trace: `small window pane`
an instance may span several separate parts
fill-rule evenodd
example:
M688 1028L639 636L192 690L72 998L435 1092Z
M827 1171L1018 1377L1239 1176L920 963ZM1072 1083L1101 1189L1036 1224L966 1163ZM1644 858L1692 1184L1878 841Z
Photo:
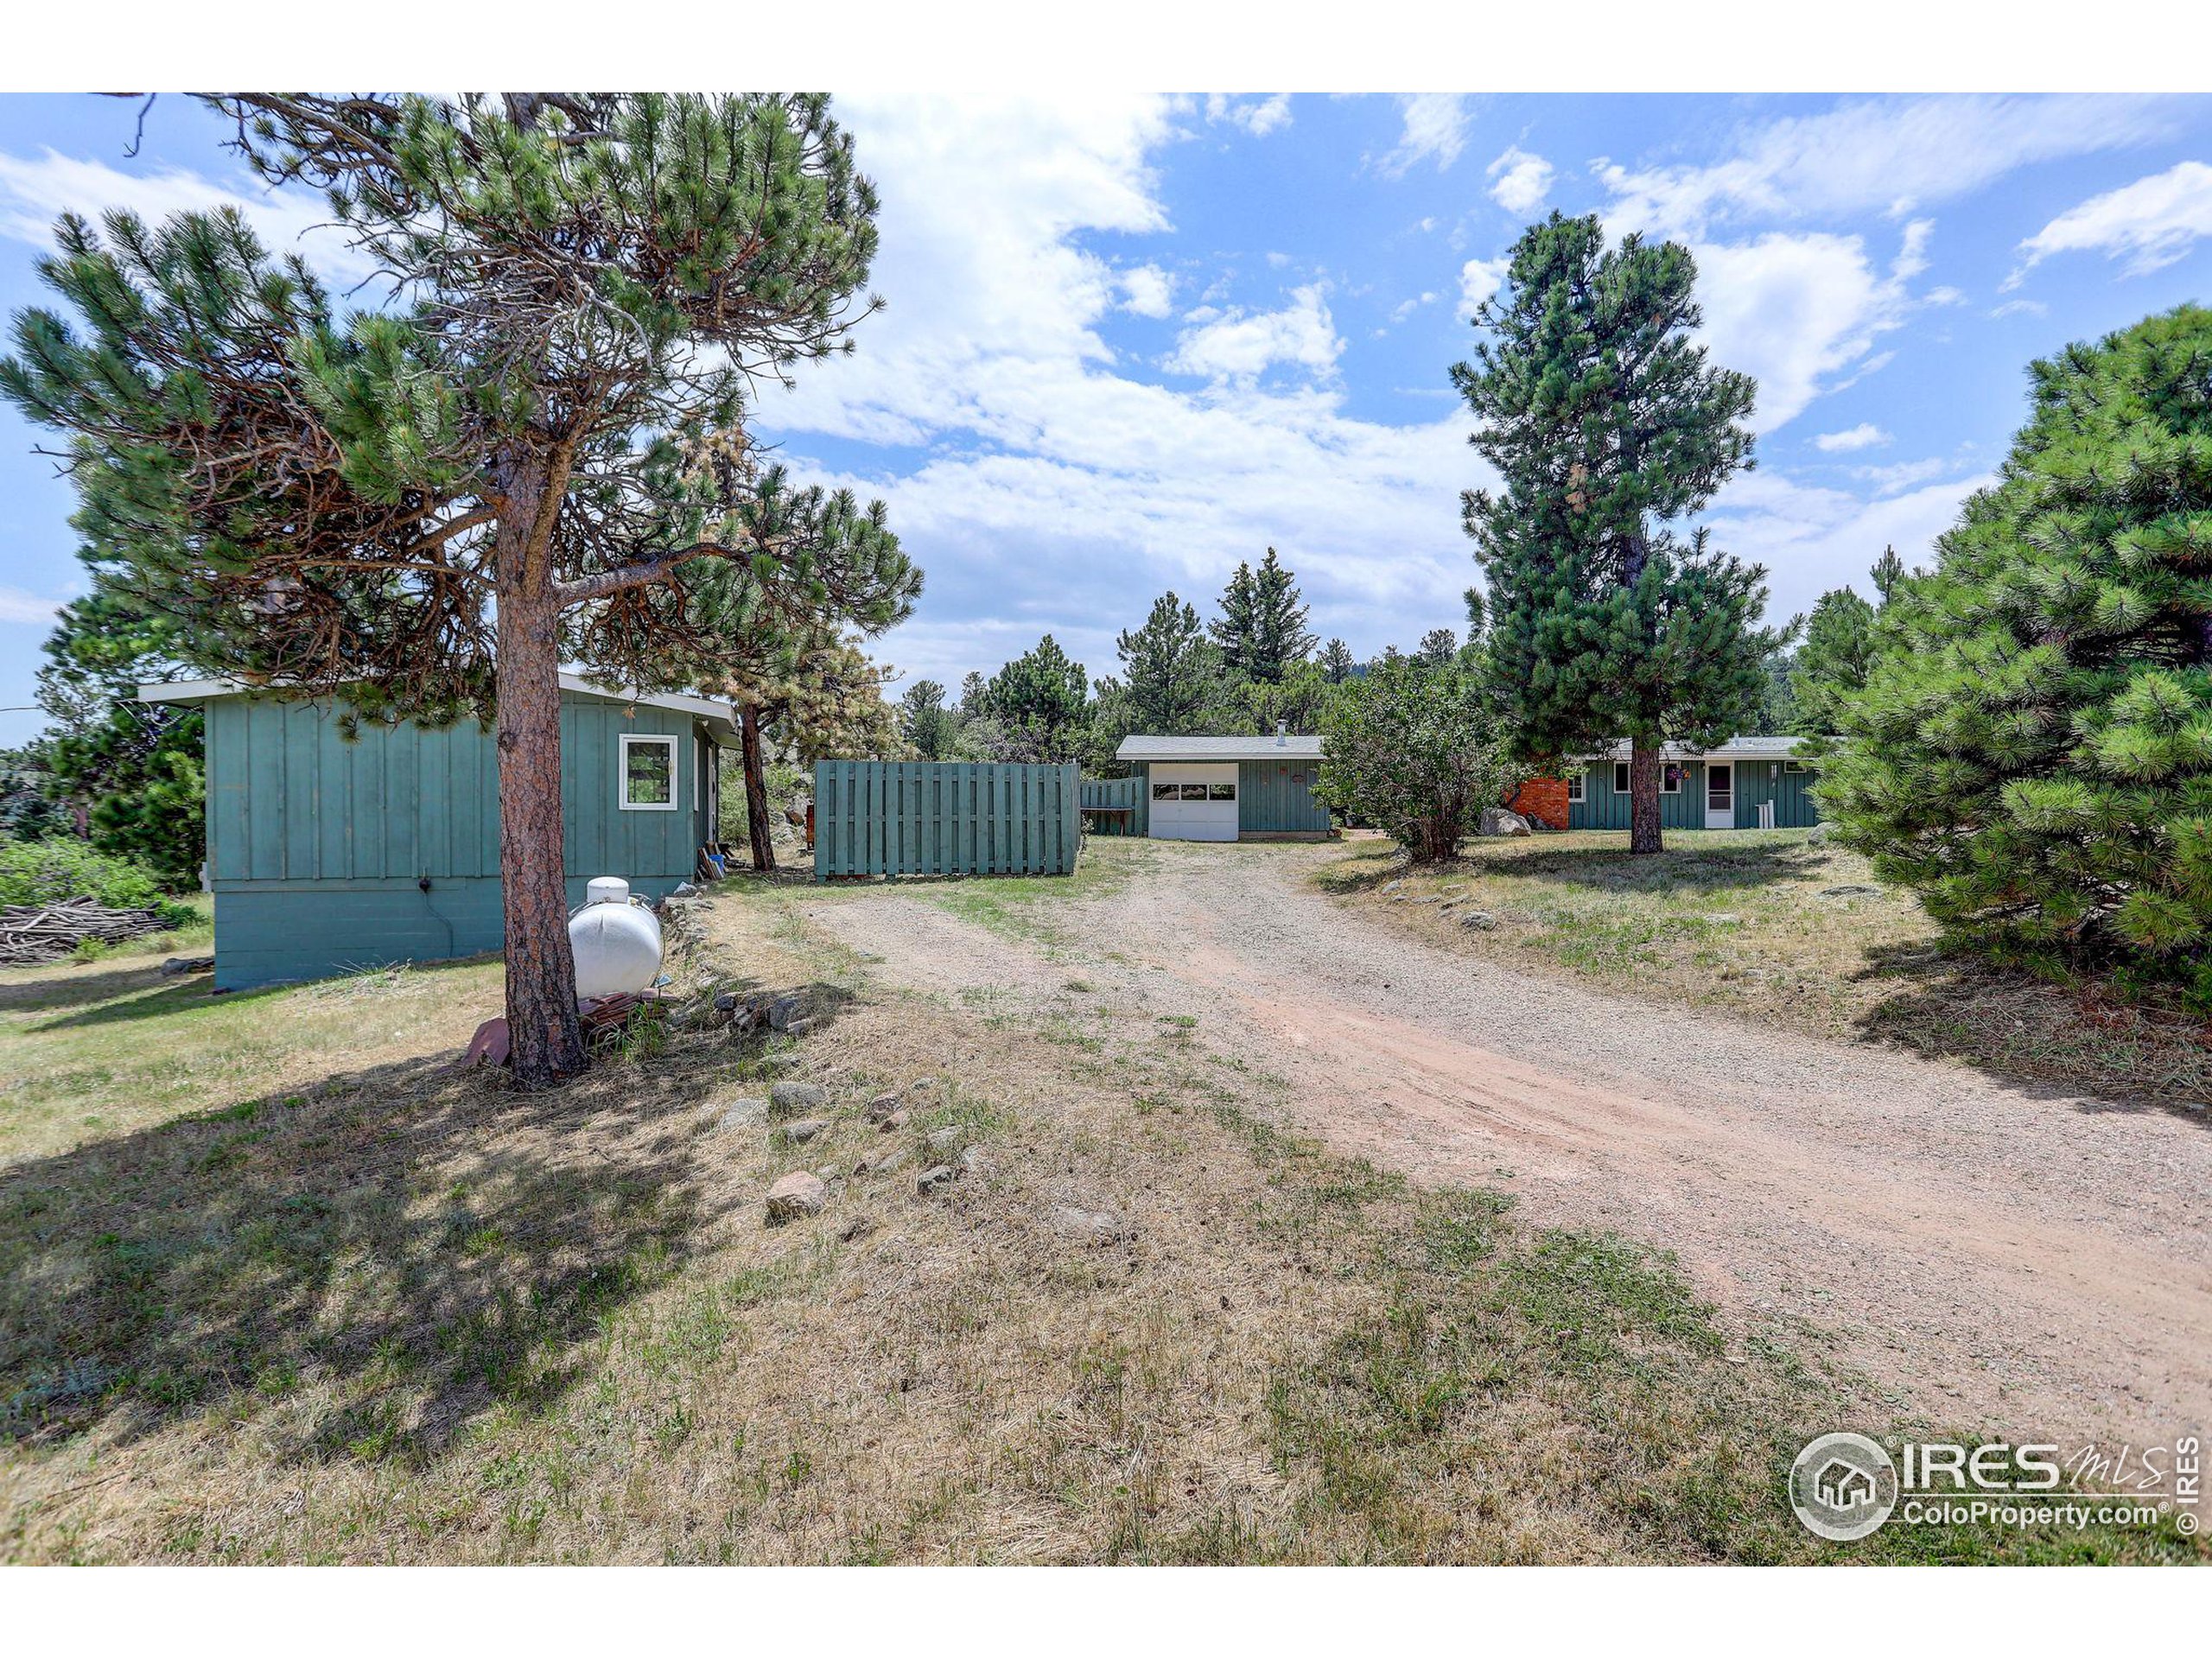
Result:
M1585 798L1586 780L1583 775L1578 773L1567 780L1567 792L1569 804L1581 804Z
M1152 786L1152 798L1155 801L1171 801L1179 798L1179 786L1172 783L1154 783Z
M641 806L666 806L672 802L674 741L632 741L624 746L626 800L629 804Z
M1662 793L1680 794L1687 768L1680 763L1667 763L1662 769Z
M1236 798L1236 785L1232 783L1217 783L1208 786L1208 798L1213 801L1234 801Z
M1207 798L1208 785L1202 784L1185 783L1180 785L1180 798L1185 800L1202 801Z
M1626 793L1630 792L1630 762L1615 762L1613 772L1613 787L1616 793Z

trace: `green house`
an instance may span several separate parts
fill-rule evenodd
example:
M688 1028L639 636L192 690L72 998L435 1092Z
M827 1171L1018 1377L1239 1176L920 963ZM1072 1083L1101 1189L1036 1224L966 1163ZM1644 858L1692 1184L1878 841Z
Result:
M1129 833L1153 838L1225 842L1249 839L1324 839L1334 832L1328 811L1312 796L1323 751L1319 736L1288 734L1280 728L1273 736L1128 736L1116 755L1133 773L1126 791Z
M200 705L205 714L208 854L203 884L214 894L216 988L238 989L404 961L433 961L500 950L503 941L496 747L491 730L469 719L440 729L360 719L355 738L340 730L341 704L279 698L226 681L143 685L142 701ZM590 877L618 875L653 899L690 877L717 819L715 749L739 742L728 706L684 696L629 696L563 674L562 703L564 867L571 905L582 904Z
M1671 744L1662 747L1662 823L1664 829L1746 829L1808 827L1821 821L1813 789L1815 779L1813 764L1793 757L1801 739L1790 736L1744 735L1700 753ZM1627 830L1630 826L1628 745L1620 744L1604 754L1580 757L1570 764L1566 774L1569 829Z

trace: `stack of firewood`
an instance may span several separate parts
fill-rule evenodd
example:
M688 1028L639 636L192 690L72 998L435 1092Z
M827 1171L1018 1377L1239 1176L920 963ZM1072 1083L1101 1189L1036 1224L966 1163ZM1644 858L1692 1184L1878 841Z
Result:
M168 924L162 908L121 909L105 906L87 897L39 906L0 906L0 965L20 966L51 962L69 956L87 938L111 943L163 929Z

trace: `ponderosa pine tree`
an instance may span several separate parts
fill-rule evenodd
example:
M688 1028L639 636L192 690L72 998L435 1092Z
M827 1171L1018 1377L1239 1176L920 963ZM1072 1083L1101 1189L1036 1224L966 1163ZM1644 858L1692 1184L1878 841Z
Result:
M103 582L187 625L189 660L294 696L340 694L366 717L489 718L499 752L507 1010L517 1077L540 1085L586 1064L566 928L558 671L565 660L615 683L658 684L714 645L695 629L688 594L709 562L742 559L764 587L813 594L899 554L860 513L844 516L855 540L826 550L768 504L736 506L694 493L680 435L743 429L748 386L848 345L876 245L874 195L822 96L411 95L216 94L241 156L269 184L315 187L390 287L376 307L343 315L302 260L271 260L234 213L184 214L157 229L111 214L104 239L71 216L41 271L89 332L47 310L22 313L0 386L34 418L69 433L84 555Z
M1233 676L1254 682L1279 681L1290 667L1310 658L1318 640L1305 626L1309 607L1303 602L1294 575L1281 564L1275 549L1268 547L1257 570L1242 562L1224 589L1220 602L1223 615L1210 626L1211 635L1220 649L1224 667Z
M944 760L950 755L957 730L957 718L946 704L946 687L941 683L926 678L917 681L901 696L897 705L897 716L902 740L924 760Z
M1873 663L1876 609L1848 586L1823 594L1804 622L1803 637L1791 667L1790 686L1797 722L1808 733L1827 736L1839 730L1844 705L1862 694Z
M1877 590L1878 606L1887 604L1907 573L1903 561L1891 543L1885 546L1883 553L1872 568L1872 580Z
M996 726L995 758L1019 761L1062 763L1076 759L1084 740L1089 710L1089 683L1084 665L1070 658L1049 632L1034 649L1004 665L984 686L981 699L982 713Z
M1353 676L1357 664L1348 645L1341 638L1332 638L1321 652L1319 664L1330 685L1340 684Z
M1204 731L1218 718L1224 691L1221 656L1194 607L1171 591L1156 599L1143 626L1117 635L1116 647L1122 671L1120 677L1099 683L1101 705L1111 705L1113 722L1122 728L1116 737L1135 732L1159 734L1185 734Z
M2031 411L1993 486L1974 495L1938 543L1936 569L1903 581L1878 625L1878 658L1864 694L1845 708L1841 749L1823 766L1820 794L1844 842L1869 854L1883 879L1910 886L1955 938L2185 981L2200 1007L2212 1013L2212 311L2191 304L2031 365Z
M1501 474L1502 493L1467 492L1463 515L1486 580L1493 664L1522 755L1535 759L1627 741L1630 746L1631 852L1660 852L1660 746L1671 741L1704 747L1725 741L1758 706L1764 687L1762 661L1778 637L1756 626L1764 601L1764 571L1712 550L1702 531L1685 543L1656 526L1700 510L1730 475L1751 463L1752 435L1741 424L1755 398L1750 377L1711 366L1692 336L1700 322L1690 252L1674 242L1649 246L1635 234L1609 250L1598 218L1567 219L1555 213L1516 243L1506 282L1475 319L1489 336L1451 376L1482 423L1471 440Z

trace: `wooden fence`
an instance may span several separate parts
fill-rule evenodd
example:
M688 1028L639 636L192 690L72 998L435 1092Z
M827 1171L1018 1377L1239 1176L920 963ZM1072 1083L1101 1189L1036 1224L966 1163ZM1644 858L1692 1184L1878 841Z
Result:
M1078 770L1075 766L908 762L821 761L815 768L815 874L817 880L836 876L1071 874L1076 866L1081 828Z
M1080 784L1081 805L1090 830L1109 836L1129 836L1136 833L1147 780L1141 777L1105 779L1084 778Z

